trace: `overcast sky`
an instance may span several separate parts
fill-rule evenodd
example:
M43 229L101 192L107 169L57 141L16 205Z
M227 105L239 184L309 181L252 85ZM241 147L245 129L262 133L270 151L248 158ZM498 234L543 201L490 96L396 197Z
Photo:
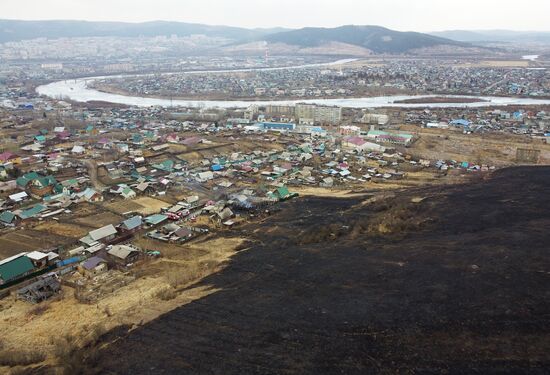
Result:
M272 27L279 26L295 28L307 26L319 26L332 27L346 24L367 25L379 25L403 31L434 31L456 29L502 29L525 30L549 30L550 0L330 0L0 0L0 18L41 20L46 19L69 19L135 22L157 20L167 20L248 27Z

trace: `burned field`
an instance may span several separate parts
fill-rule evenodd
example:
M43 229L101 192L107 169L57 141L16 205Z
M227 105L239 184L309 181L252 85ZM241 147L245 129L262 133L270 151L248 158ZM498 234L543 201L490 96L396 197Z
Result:
M421 188L397 192L394 197L306 198L286 202L281 210L262 222L241 227L241 236L248 238L250 246L234 255L225 269L199 282L218 291L172 311L127 333L113 332L109 337L110 344L95 353L85 352L87 372L119 374L176 373L248 374L483 373L547 373L550 363L550 296L548 291L550 268L548 251L550 215L550 167L525 167L497 171L489 178L458 186Z

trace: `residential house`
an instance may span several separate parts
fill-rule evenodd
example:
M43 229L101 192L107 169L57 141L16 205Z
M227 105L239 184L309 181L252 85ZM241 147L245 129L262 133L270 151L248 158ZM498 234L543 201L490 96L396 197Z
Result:
M107 253L111 261L113 261L116 265L121 266L127 266L137 261L141 253L137 248L126 245L116 245L111 248Z
M5 225L11 225L15 224L17 218L15 214L10 211L2 211L4 212L0 213L0 223L4 224Z
M4 164L8 163L12 163L13 164L18 165L22 163L22 161L21 157L15 154L8 151L5 152L1 153L0 154L0 163Z
M90 231L88 235L80 239L81 242L88 246L92 246L97 244L99 242L103 243L107 243L114 239L118 233L115 227L111 223L101 228L91 231Z
M108 270L108 262L103 257L94 256L89 258L80 265L80 271L86 276L92 277L96 275L104 272Z
M122 190L121 194L124 199L133 199L137 196L135 191L128 187L127 187Z
M87 189L80 193L76 194L77 197L82 200L88 202L100 202L104 200L103 195L92 188L85 188Z
M142 225L143 225L143 221L141 216L134 216L122 222L118 228L123 233L134 233L140 229L141 229Z
M36 204L30 208L23 210L18 210L14 212L14 213L18 215L21 220L25 220L30 218L34 218L38 216L41 213L47 210L47 207L41 204Z

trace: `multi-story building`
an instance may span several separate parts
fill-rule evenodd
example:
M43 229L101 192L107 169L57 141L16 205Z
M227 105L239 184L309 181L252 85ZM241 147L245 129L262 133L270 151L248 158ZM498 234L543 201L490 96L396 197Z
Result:
M296 104L296 117L302 122L311 122L320 123L335 124L340 122L342 118L342 108L340 107L318 106L314 104Z
M294 116L295 112L295 107L290 105L275 105L271 104L266 106L266 112L268 115L275 116Z

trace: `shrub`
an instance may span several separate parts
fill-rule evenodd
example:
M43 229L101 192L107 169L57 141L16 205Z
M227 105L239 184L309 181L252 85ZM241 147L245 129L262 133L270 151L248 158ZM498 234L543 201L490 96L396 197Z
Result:
M171 287L167 287L157 291L154 296L158 298L161 300L166 301L174 299L177 295L176 291L172 288Z
M49 309L50 305L46 303L40 303L27 312L27 316L30 317L35 316L39 316L43 314Z

